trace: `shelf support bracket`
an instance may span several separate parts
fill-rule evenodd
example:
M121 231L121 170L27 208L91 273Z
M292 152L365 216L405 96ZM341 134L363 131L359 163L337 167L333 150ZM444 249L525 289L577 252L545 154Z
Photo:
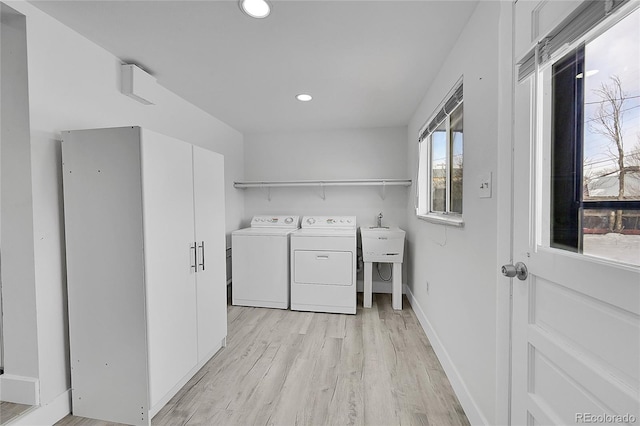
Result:
M321 182L322 195L322 199L325 200L326 200L326 197L325 186L324 182Z
M270 203L271 200L271 187L269 186L266 187L267 191L267 198Z
M386 196L386 181L382 181L382 197L381 195L382 200L385 200Z

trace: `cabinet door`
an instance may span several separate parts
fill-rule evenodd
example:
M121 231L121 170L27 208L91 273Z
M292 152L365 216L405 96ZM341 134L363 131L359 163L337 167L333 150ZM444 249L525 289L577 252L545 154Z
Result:
M227 333L226 310L226 266L224 172L224 159L222 155L193 146L193 165L195 220L196 240L198 244L197 302L198 330L198 359L201 360L210 355L218 346Z
M194 243L193 183L191 145L144 129L142 135L142 158L145 268L146 300L149 356L150 396L152 407L184 377L197 363L197 339L195 269L195 252L190 248ZM117 314L116 306L113 314Z

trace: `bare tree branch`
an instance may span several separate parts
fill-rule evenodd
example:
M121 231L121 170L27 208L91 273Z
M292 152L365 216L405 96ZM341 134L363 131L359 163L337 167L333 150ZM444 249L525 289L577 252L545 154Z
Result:
M609 142L607 149L609 156L614 162L616 166L614 173L618 173L618 199L622 200L625 196L625 175L629 172L637 171L637 167L625 167L625 154L623 136L624 111L623 108L625 102L628 98L628 94L623 90L621 81L619 76L615 75L610 77L611 83L602 83L598 89L592 91L601 98L592 120L589 121L589 128L591 132L604 136ZM613 229L616 233L622 231L622 211L617 211L615 215L615 223Z

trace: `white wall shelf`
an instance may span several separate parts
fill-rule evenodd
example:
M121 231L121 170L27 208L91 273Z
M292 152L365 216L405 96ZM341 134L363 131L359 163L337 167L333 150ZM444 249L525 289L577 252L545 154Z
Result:
M408 187L412 183L411 179L350 179L346 180L303 180L281 181L240 181L234 182L234 187L242 189L253 188L266 188L269 202L271 199L271 188L280 187L320 187L322 190L322 198L326 200L325 188L329 186L378 186L382 187L382 191L381 196L383 200L385 199L387 186L403 186Z

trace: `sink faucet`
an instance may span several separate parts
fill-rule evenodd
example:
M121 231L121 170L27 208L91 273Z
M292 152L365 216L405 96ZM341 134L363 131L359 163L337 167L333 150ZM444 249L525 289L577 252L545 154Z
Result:
M382 227L382 221L383 215L381 211L377 216L377 227L380 228Z

